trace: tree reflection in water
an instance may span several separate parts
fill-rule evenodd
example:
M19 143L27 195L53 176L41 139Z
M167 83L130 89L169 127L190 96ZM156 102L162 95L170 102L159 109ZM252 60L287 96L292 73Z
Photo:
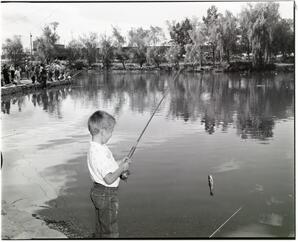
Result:
M51 115L56 114L56 115L60 120L62 117L61 106L64 99L69 95L69 91L70 91L69 87L60 87L59 89L55 88L56 89L43 90L37 91L33 93L28 95L28 99L33 105L35 107L39 106L40 107ZM3 113L10 114L10 104L14 105L18 105L18 111L20 112L22 111L22 107L24 107L29 104L27 103L24 95L20 96L8 97L2 97L2 99L1 108Z
M40 91L29 95L34 106L40 106L50 114L56 114L58 118L62 118L61 106L63 101L69 96L73 101L75 106L77 102L90 107L99 108L99 102L101 107L113 107L115 115L121 115L126 104L132 112L144 113L152 111L168 88L169 92L166 101L167 105L163 105L161 109L169 120L180 119L186 122L200 122L204 124L206 132L212 134L219 130L224 132L230 127L236 127L238 135L244 139L250 138L263 140L273 137L273 130L276 120L293 117L294 103L294 78L292 73L275 75L268 73L250 75L230 74L205 74L184 73L174 82L171 75L152 73L136 74L132 73L126 74L118 74L106 73L104 74L90 74L83 76L70 87L62 87L54 89ZM16 101L20 111L25 102L22 96L11 99L7 98L2 99L2 113L10 114L10 104Z

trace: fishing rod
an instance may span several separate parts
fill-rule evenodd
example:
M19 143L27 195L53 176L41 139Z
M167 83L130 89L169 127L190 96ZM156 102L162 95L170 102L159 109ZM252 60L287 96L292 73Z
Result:
M148 121L138 138L135 144L136 145L133 145L128 154L127 157L130 159L133 155L145 131L149 125L151 121L158 109L161 104L165 98L169 91L169 89L167 89L164 94L154 111ZM128 169L127 171L124 171L120 176L121 179L126 181L130 173ZM181 69L179 69L179 70L174 77L173 80L174 81L176 80L183 68Z
M212 238L225 224L234 216L241 210L243 206L242 206L236 210L228 219L215 230L209 237L210 238Z

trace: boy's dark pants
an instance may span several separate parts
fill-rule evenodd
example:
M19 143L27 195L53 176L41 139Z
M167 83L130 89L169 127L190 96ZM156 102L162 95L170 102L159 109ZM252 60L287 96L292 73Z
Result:
M94 183L93 187L91 188L90 195L92 201L95 207L95 217L96 221L95 226L95 238L119 238L118 225L118 216L119 202L117 194L118 192L118 188L114 188L106 187L98 183Z

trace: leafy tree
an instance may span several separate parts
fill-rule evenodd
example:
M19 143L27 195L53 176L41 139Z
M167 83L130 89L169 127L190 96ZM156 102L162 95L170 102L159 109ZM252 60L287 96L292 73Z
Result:
M129 58L129 56L128 54L126 50L125 52L124 45L126 41L123 35L122 36L119 29L115 27L111 27L113 28L113 34L114 42L113 44L115 48L114 50L114 54L115 58L119 60L122 64L124 69L126 69L125 64L125 60L126 62Z
M181 49L180 45L174 44L172 45L171 45L169 49L166 52L165 57L168 62L175 65L178 69L179 65L179 61L180 57Z
M217 13L217 9L213 4L207 11L207 16L205 17L203 17L203 21L206 27L205 32L208 44L211 46L212 52L213 66L215 63L215 53L218 48L219 36L219 13Z
M249 56L251 52L251 44L249 36L249 31L252 27L252 21L251 23L252 15L251 17L252 11L252 5L248 4L248 7L243 9L240 13L239 16L239 28L241 37L240 42L240 43L247 55L249 60Z
M42 35L41 36L37 38L37 53L40 58L44 61L48 63L50 61L56 58L57 52L56 45L60 37L59 36L56 32L56 30L59 24L58 22L52 22L44 27L42 31L43 31Z
M147 47L149 44L149 31L144 29L140 27L141 28L134 29L132 28L128 33L129 41L129 45L132 49L132 57L138 64L139 62L140 68L146 61L146 57Z
M66 48L67 52L67 59L72 63L77 60L81 58L83 55L82 51L83 47L82 43L80 41L76 40L71 40Z
M162 63L165 58L164 57L164 48L157 46L151 46L147 48L146 58L148 63L152 64L159 68L160 64Z
M232 14L231 12L227 11L226 10L225 16L220 16L219 27L219 38L221 49L224 55L225 55L229 64L230 60L230 55L233 50L235 50L236 46L237 36L237 24L236 19Z
M168 24L170 32L170 36L174 43L180 46L180 57L181 57L186 53L185 48L185 47L187 44L191 44L191 39L189 35L189 30L192 30L193 26L191 24L190 20L187 18L180 23L171 22L173 23L168 22Z
M290 54L294 52L294 36L293 25L293 21L289 19L281 19L276 25L274 28L273 35L272 48L275 55L280 53L285 57Z
M100 55L103 65L104 69L110 69L112 62L114 58L113 46L112 42L112 38L105 35L103 35L101 36L100 45Z
M205 18L203 15L203 22L206 24L204 25L210 26L219 16L218 12L217 14L218 8L217 10L216 6L212 5L211 7L207 9L207 15Z
M155 46L156 46L165 41L165 35L161 27L155 26L150 26L150 28L148 32L149 40L149 44Z
M4 53L7 55L8 59L10 59L13 63L15 65L19 64L24 56L23 46L21 40L21 36L15 35L12 39L8 38L2 46L3 52Z
M205 38L204 28L202 24L199 24L195 26L194 25L192 30L189 30L189 35L192 41L192 44L187 44L185 47L186 51L185 60L186 63L191 63L194 65L198 64L199 62L201 67L204 59L203 50L203 45L205 44L206 36Z
M165 40L165 36L163 31L162 28L161 28L157 26L150 26L150 29L148 33L149 38L148 42L149 46L147 47L146 58L148 63L153 64L157 67L161 64L164 59L164 50L165 50L162 46L158 46L161 42Z
M252 26L249 30L249 35L250 41L252 45L253 61L253 66L260 68L265 64L269 63L272 50L273 33L274 27L277 23L279 19L279 14L278 12L279 4L271 2L267 3L260 3L256 4L252 10L252 16L251 20Z
M97 62L96 61L97 55L98 41L98 37L96 33L91 32L89 35L85 35L82 37L80 37L80 40L83 46L83 54L86 59L87 59L89 66L93 63Z

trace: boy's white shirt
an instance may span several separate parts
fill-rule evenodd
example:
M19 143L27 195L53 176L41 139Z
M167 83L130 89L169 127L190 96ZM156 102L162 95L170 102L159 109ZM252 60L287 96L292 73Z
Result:
M116 178L118 179L113 183L109 185L104 181L104 177L108 174L113 172L118 169L119 166L115 160L112 153L106 145L104 143L103 145L96 142L90 141L90 146L89 151L87 155L87 162L91 178L94 182L99 183L107 187L118 187L120 180L120 178Z

